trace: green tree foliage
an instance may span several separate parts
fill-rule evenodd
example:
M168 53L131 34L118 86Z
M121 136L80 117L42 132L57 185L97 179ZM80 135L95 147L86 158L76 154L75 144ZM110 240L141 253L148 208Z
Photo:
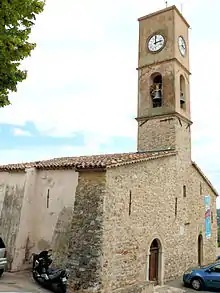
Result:
M45 4L45 2L41 0L0 0L0 108L10 104L8 96L10 91L17 92L17 83L25 80L27 76L27 72L19 69L22 60L31 55L31 51L35 48L36 44L28 42L29 36L31 32L31 29L36 19L36 15L42 12Z

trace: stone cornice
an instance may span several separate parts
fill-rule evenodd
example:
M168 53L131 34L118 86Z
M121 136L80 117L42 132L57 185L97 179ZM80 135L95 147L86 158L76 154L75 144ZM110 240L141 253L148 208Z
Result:
M136 70L140 70L147 67L151 68L152 66L159 65L164 63L173 62L173 61L179 63L177 64L183 68L181 69L184 69L190 76L191 74L191 73L178 59L174 57L175 58L164 59L166 60L156 62L152 62L152 63L140 66L137 67Z
M140 122L146 120L158 119L163 118L167 118L165 117L169 118L173 117L173 116L184 121L190 125L194 124L193 123L191 120L186 117L175 111L170 113L157 115L151 116L143 116L135 118L138 122Z
M181 12L179 11L175 5L173 5L171 6L158 11L154 12L142 17L138 18L138 21L141 21L152 17L160 14L171 10L175 10L179 16L180 16L183 21L187 26L189 29L190 27L190 25L189 24L183 16Z

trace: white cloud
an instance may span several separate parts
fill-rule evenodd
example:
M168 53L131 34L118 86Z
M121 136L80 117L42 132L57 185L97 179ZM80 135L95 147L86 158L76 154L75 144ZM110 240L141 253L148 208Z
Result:
M79 1L63 0L61 5L60 0L48 0L44 13L38 17L36 25L33 31L32 38L38 45L37 49L33 52L32 57L25 61L24 65L29 71L29 78L20 85L18 93L12 94L11 98L13 105L1 110L0 122L14 123L23 125L26 120L34 121L39 130L47 132L53 128L53 134L61 135L67 135L75 131L83 131L90 132L95 130L99 136L105 135L136 136L136 122L130 117L135 117L136 113L137 87L137 73L135 69L137 64L137 49L138 17L158 9L165 7L164 0L149 2L142 0L135 1L129 0L123 0L119 2L115 0L104 1L98 0L93 1L85 0ZM185 2L184 9L190 14L198 1L177 1L170 2L179 6L181 2Z
M90 155L99 154L103 153L100 147L100 144L93 141L88 141L88 145L84 146L75 147L70 145L55 147L40 147L26 148L11 150L1 150L0 165L14 163L18 163L44 160L51 159L57 157L67 157L71 156Z
M101 151L99 147L100 142L108 140L110 136L127 136L136 137L136 121L131 118L136 116L137 96L137 59L138 25L137 18L161 8L165 7L165 0L150 1L142 0L105 0L83 0L79 1L65 0L48 0L44 13L37 18L37 22L32 34L32 38L38 45L31 57L23 64L29 71L28 79L21 84L17 93L11 94L12 105L0 110L0 122L24 125L26 121L33 121L43 134L60 135L65 136L77 131L94 134L85 137L87 146L83 149L71 148L70 153L78 154L87 153L88 148L94 152ZM192 117L194 124L192 133L195 144L193 157L204 165L204 170L209 170L210 163L215 170L219 170L216 159L220 148L220 138L215 134L219 132L218 123L220 100L218 92L218 77L220 42L218 35L218 28L212 25L212 12L218 11L219 3L215 0L215 6L210 7L206 0L174 0L167 3L171 5L176 4L179 9L183 6L183 14L192 26L190 44L190 55L192 75L191 84ZM28 158L34 157L34 151L26 152L19 151L19 156L10 155L10 159L17 161L17 157ZM67 154L55 148L51 151L45 152L41 151L43 156ZM209 35L204 35L203 31L209 31L216 37L209 42L205 42ZM204 22L201 15L205 14L207 19L207 7L210 12L210 21Z
M20 128L14 128L13 130L13 134L16 136L32 136L32 134L28 131L24 130Z

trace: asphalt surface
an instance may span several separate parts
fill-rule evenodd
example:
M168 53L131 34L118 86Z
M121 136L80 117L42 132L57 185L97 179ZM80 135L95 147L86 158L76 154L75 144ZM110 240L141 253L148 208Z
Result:
M167 285L174 288L179 288L183 290L185 290L185 292L189 293L198 292L194 290L193 289L184 287L182 282L182 278L179 279L177 279L173 281L167 283L166 285ZM207 291L198 291L201 293L215 293L220 292L220 290L216 291L216 290L211 291L205 290ZM216 253L217 251L217 256L219 256L220 254L220 247L218 247Z
M188 293L194 293L199 292L194 290L193 289L184 287L182 281L182 279L176 279L176 280L166 283L166 285L170 286L168 287L178 288L183 290ZM213 290L215 291L211 291L205 290L207 291L199 291L201 293L215 293L220 292L220 289L219 291Z
M0 279L0 292L9 292L13 293L18 292L22 292L41 293L47 293L51 292L41 287L33 280L30 272L19 272L17 273L4 273L2 277Z
M47 293L52 292L45 289L40 286L33 280L30 272L26 272L22 271L24 272L8 273L4 273L2 277L0 279L0 292L9 292L13 293L17 292L30 293ZM166 289L166 292L180 292L193 293L198 292L194 290L193 289L184 287L182 283L182 278L169 282L165 284L165 285L169 287L168 291ZM213 290L215 291L200 291L200 293L215 293L220 292L220 289L219 291ZM158 292L162 292L163 288L161 288L162 290L158 290ZM179 291L176 289L180 289ZM70 289L69 292L71 292Z

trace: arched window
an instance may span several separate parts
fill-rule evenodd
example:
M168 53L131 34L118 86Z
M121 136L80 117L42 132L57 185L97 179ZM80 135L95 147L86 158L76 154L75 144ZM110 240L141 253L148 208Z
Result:
M163 88L162 77L160 73L154 73L151 77L151 82L150 93L152 100L152 104L154 108L157 107L161 107L162 105L162 90Z
M183 76L184 75L180 75L180 107L183 109L185 109L186 103L186 89L185 80Z

